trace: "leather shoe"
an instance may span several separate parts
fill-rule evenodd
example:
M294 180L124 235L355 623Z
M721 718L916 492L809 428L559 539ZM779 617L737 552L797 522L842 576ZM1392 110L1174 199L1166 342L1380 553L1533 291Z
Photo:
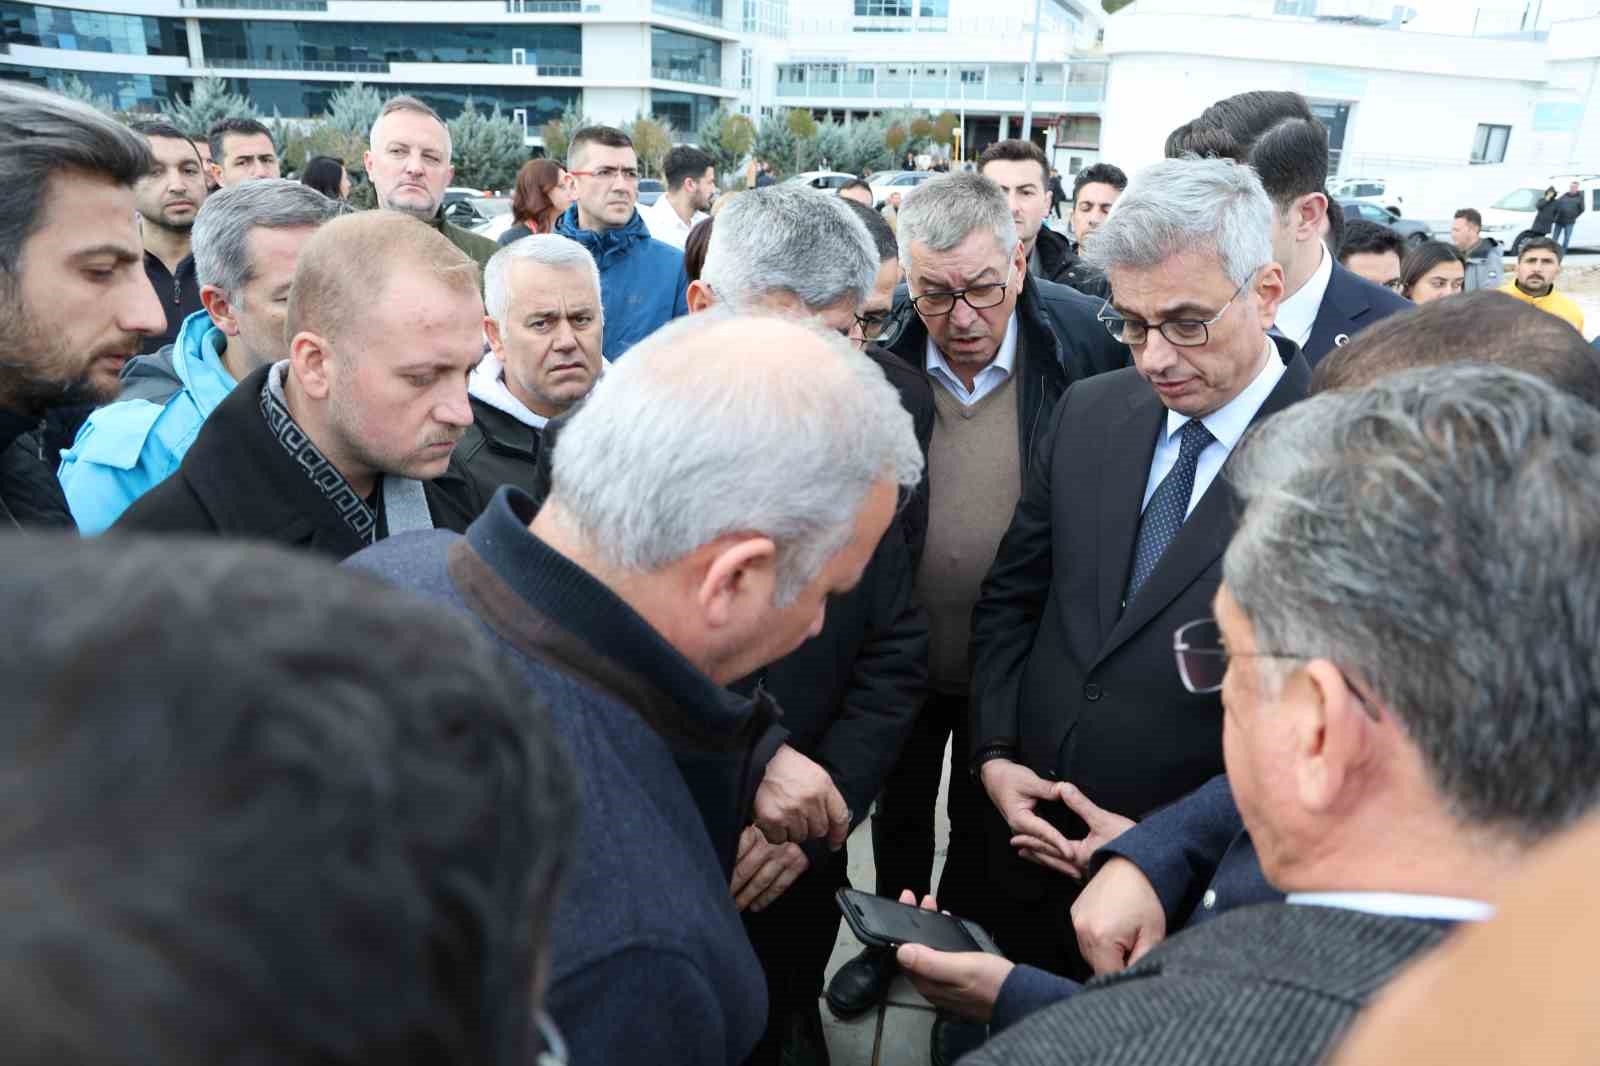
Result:
M930 1061L933 1066L949 1066L984 1043L988 1034L987 1026L964 1019L952 1013L941 1010L936 1015L930 1038Z
M832 1013L838 1018L850 1018L864 1013L876 1007L886 998L890 984L899 970L893 949L869 947L841 967L828 984L825 997Z

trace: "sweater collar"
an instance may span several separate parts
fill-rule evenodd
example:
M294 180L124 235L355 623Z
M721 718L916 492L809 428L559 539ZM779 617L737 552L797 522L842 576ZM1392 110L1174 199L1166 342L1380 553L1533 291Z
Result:
M539 509L532 498L517 488L506 485L498 491L483 514L466 530L466 543L505 586L537 614L572 637L581 646L576 653L566 650L573 642L557 639L540 640L587 676L632 705L676 747L685 743L698 748L725 749L749 742L752 730L764 729L768 715L748 700L718 686L670 645L653 627L595 577L531 533L529 526Z

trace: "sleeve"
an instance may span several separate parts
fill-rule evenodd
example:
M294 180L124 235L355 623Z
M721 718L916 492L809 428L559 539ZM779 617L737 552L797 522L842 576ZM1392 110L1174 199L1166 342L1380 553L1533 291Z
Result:
M870 565L872 587L864 636L854 660L840 711L815 747L814 758L829 772L851 810L853 824L863 820L890 769L894 766L919 714L926 695L929 635L926 614L915 598L909 548L898 516L880 541Z
M1052 550L1052 459L1061 422L1073 404L1073 386L1058 403L1047 430L1039 435L1016 510L998 549L995 560L982 585L972 618L971 656L973 665L970 760L982 753L1004 749L1016 750L1019 739L1019 696L1021 677L1049 593L1053 571Z
M672 318L682 317L688 314L686 293L689 283L686 272L680 261L680 265L677 274L674 299L671 315Z
M1003 983L993 1009L989 1025L991 1037L1029 1015L1071 997L1083 987L1081 983L1026 965L1017 965Z
M1137 866L1153 886L1166 914L1169 931L1176 928L1189 913L1214 876L1230 844L1245 827L1225 775L1220 775L1175 803L1156 811L1099 849L1092 860L1095 871L1112 857L1123 857Z
M577 1062L608 1066L645 1062L656 1066L734 1066L750 1048L732 1048L725 1003L700 968L682 954L637 948L620 952L551 986L545 1006Z

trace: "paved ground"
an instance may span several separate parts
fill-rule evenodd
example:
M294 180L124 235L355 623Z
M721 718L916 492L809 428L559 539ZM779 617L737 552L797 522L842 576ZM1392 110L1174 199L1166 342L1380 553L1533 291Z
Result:
M928 1066L930 1032L935 1014L932 1008L903 977L896 980L885 1006L849 1022L836 1020L823 1002L822 1014L833 1066ZM875 870L872 857L870 821L859 827L849 840L849 877L855 887L871 892L875 885ZM936 830L935 885L943 865L948 836L948 822L945 816L945 792L948 782L948 751L945 758L946 780L942 782L938 803L939 818ZM836 969L858 953L862 947L842 920L827 974L830 978Z

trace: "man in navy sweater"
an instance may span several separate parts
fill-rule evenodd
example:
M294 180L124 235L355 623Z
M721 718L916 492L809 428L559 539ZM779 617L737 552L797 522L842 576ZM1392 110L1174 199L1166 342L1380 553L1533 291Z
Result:
M785 655L822 628L827 602L856 585L892 519L898 490L918 484L923 463L910 416L877 366L844 342L794 323L712 313L666 327L611 367L564 429L552 460L550 495L540 509L515 488L503 488L467 533L394 538L350 561L475 616L518 660L531 686L547 703L583 782L578 852L553 927L546 1009L579 1057L588 1063L741 1064L765 1028L766 985L727 887L737 859L758 843L741 830L754 823L762 846L788 851L819 837L840 848L851 816L825 770L790 746L776 707L760 688L748 700L722 687Z

